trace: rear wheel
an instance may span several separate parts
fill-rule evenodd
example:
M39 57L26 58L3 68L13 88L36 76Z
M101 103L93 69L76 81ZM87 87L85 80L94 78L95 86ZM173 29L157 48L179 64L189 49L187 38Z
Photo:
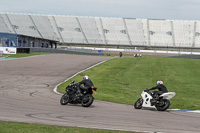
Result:
M139 98L135 103L134 105L135 109L141 109L142 108L143 100L142 98Z
M166 99L162 99L158 102L160 103L154 107L156 107L158 111L164 111L168 109L170 105L170 101Z
M88 95L83 96L82 101L82 105L83 107L87 107L91 106L92 102L93 104L94 98L91 94L86 94Z
M69 103L69 95L67 93L65 94L61 97L60 102L61 105L65 105Z

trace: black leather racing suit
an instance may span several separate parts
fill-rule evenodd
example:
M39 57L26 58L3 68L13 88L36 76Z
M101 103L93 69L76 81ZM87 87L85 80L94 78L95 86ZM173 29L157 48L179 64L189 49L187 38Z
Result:
M89 79L83 79L82 81L77 84L79 84L79 88L78 86L76 93L76 97L72 100L75 101L77 99L78 99L82 96L83 96L81 92L81 90L83 90L88 91L86 90L94 86L91 80Z
M168 91L166 87L167 86L165 86L162 84L158 84L158 85L147 90L153 90L157 89L160 91L154 91L153 96L155 98L160 95L164 93L167 93Z
M89 79L83 79L80 83L79 81L80 87L80 89L86 90L94 86L92 81ZM82 84L84 85L81 85Z
M82 90L88 91L86 90L94 86L92 81L89 79L83 79L80 83L79 81L79 86L81 86L77 88L76 96L78 97L82 96L81 91Z

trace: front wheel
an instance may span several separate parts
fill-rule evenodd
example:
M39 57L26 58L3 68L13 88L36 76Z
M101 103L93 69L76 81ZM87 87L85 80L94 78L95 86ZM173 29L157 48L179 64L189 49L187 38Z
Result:
M141 109L142 108L143 100L142 98L139 98L135 103L134 105L135 109Z
M166 99L162 99L158 102L160 103L154 107L156 107L158 111L164 111L168 109L170 105L170 101Z
M88 95L83 96L82 103L83 108L84 107L88 107L91 106L92 102L93 104L94 98L91 94L86 94Z
M65 94L61 97L60 102L61 105L65 105L69 103L69 95L67 93Z

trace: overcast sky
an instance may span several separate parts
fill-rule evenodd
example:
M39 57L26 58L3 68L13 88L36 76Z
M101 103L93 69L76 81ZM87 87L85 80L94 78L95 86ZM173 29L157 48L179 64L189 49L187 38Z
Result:
M85 16L108 17L139 18L148 19L146 18L159 19L176 19L181 20L179 19L186 20L200 20L200 0L0 0L0 12L27 13L35 14L64 15Z

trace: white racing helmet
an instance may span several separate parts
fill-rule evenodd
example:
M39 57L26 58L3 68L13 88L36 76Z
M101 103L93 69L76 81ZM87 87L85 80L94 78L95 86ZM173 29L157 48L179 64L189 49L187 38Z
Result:
M82 78L85 79L89 79L89 76L86 76L86 75Z
M157 85L162 84L163 84L163 81L159 80L158 82L157 80Z

